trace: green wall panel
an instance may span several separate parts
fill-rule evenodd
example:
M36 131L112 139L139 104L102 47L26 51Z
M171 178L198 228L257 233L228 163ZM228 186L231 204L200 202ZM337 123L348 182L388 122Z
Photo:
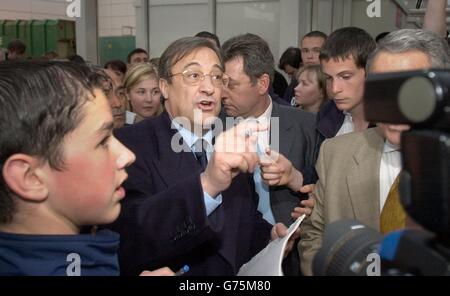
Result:
M38 58L47 52L54 51L62 58L75 54L76 50L75 39L75 22L71 21L59 20L0 20L0 30L1 46L5 49L11 40L18 39L22 40L27 46L26 56L31 57Z
M111 60L118 59L126 63L127 56L130 52L136 48L135 43L136 41L134 36L121 36L117 37L99 37L99 45L100 65L104 65L107 62Z

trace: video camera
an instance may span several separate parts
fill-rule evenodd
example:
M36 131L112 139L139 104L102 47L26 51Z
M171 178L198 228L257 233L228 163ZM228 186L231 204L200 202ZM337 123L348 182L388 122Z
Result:
M421 71L375 74L371 74L366 82L364 102L366 119L371 122L375 122L411 125L411 130L402 134L401 144L402 148L403 167L399 189L402 203L408 215L424 229L409 229L391 233L383 237L378 232L363 225L357 221L347 220L338 221L329 225L325 231L322 248L317 253L313 263L313 274L319 275L450 275L450 99L450 70L427 70ZM376 264L382 268L376 273Z

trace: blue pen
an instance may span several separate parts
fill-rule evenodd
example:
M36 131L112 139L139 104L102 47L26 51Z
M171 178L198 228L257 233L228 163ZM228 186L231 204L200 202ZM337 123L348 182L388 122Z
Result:
M185 273L189 272L190 268L188 265L185 265L185 266L178 270L175 274L175 276L180 276L185 274Z

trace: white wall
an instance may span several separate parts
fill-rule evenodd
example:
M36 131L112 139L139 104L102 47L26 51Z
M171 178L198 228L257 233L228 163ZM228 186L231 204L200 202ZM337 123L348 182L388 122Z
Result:
M95 64L98 62L98 24L97 19L98 11L98 4L97 0L81 0L81 18L76 18L76 35L77 53L83 57L87 60Z
M278 56L280 35L280 1L244 1L240 2L226 1L219 1L217 8L217 34L223 42L230 38L239 34L251 33L256 34L264 38L270 44L274 56Z
M215 15L211 15L211 0L149 0L149 39L151 56L160 56L164 50L172 41L185 36L192 36L201 31L210 31L215 25L217 34L222 43L232 36L249 32L262 36L269 44L277 61L284 50L290 46L297 46L299 33L299 16L301 8L299 0L216 0L216 6ZM215 24L210 23L215 19Z
M98 17L99 37L110 36L135 35L136 21L136 14L134 4L134 0L98 0Z
M19 19L29 20L30 19L61 19L72 20L66 16L66 8L68 4L65 0L1 0L0 13L0 19L14 20Z
M216 6L213 0L98 0L98 22L94 20L84 20L86 33L90 37L98 23L98 37L111 36L136 35L137 46L150 49L151 56L159 56L171 41L181 37L193 35L202 30L210 31L214 28L222 42L234 35L249 32L260 35L267 40L277 61L284 50L290 46L297 46L300 37L312 30L321 30L328 34L338 28L351 25L363 28L374 36L383 31L391 31L397 28L398 24L405 27L410 26L405 19L397 15L398 9L392 1L382 0L382 18L367 18L366 9L370 3L365 0L215 0ZM71 19L66 16L67 0L1 0L0 19ZM408 9L415 4L416 0L403 0ZM90 18L95 18L95 14L88 13Z
M205 30L209 30L209 5L208 0L195 0L185 1L167 0L163 1L159 0L150 0L149 13L149 30L150 56L155 57L160 56L167 46L172 42L179 38L187 36L192 36L201 31Z
M389 32L400 28L405 26L406 18L402 12L393 2L389 1L381 0L381 11L380 9L381 17L379 18L375 17L371 18L367 16L367 10L368 2L365 0L353 0L352 7L352 14L351 25L354 26L359 27L365 30L374 37L375 37L380 33L388 31Z

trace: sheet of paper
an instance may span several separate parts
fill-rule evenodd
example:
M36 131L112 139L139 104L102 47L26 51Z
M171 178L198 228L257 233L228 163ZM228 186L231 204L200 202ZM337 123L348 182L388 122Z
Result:
M298 228L305 217L305 214L296 220L288 229L288 233L285 237L276 239L269 244L261 251L256 255L247 263L242 266L238 273L238 276L283 276L282 263L287 242L292 235Z

